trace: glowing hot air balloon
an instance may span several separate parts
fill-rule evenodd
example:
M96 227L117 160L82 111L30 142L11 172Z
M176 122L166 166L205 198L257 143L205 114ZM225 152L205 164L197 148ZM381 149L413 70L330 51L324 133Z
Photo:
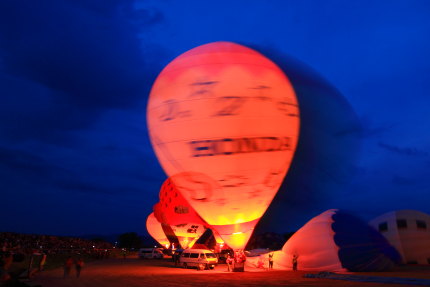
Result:
M146 226L147 230L151 237L155 240L162 246L166 248L168 248L170 244L170 242L166 236L163 230L161 223L157 221L157 220L154 215L154 213L152 213L147 217Z
M175 225L186 224L191 223L199 225L207 225L205 221L200 217L194 209L182 195L180 191L176 186L172 179L168 178L161 187L159 195L160 200L161 201L154 206L154 213L156 217L159 222L171 225Z
M149 133L157 156L163 168L169 176L176 175L173 180L185 198L205 221L216 231L231 248L243 249L252 233L255 225L264 213L277 191L290 165L297 143L299 127L299 112L296 97L290 82L278 66L261 54L244 46L228 42L216 42L197 47L181 55L165 67L156 80L152 88L148 104L147 114Z
M180 244L183 249L190 248L191 248L198 239L206 230L206 228L202 225L190 223L188 224L182 224L174 226L171 226L172 229L178 240Z
M182 248L190 248L195 242L204 232L207 228L204 226L207 225L182 195L173 182L169 177L163 184L160 190L160 202L154 205L154 214L158 221L169 226Z
M190 248L206 230L205 223L201 220L196 223L192 223L181 220L179 221L174 219L170 221L166 219L165 212L163 209L164 205L160 202L154 205L154 214L155 218L159 221L164 232L170 240L171 242L175 242L179 243L182 248ZM179 247L178 245L175 246Z

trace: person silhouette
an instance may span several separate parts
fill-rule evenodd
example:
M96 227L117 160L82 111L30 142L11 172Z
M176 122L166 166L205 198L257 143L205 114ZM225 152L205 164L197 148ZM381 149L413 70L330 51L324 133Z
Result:
M298 259L298 255L296 254L294 254L292 260L293 271L297 271Z
M274 252L270 253L268 258L269 262L269 266L268 269L273 269L273 264L274 260L273 262L274 253L272 253Z
M76 271L76 277L79 278L80 276L81 270L84 265L84 262L82 258L80 258L76 261L75 265Z
M74 262L72 258L72 256L68 256L68 257L65 262L64 267L64 273L63 278L67 278L69 275Z
M228 272L232 271L232 267L234 259L229 255L231 254L227 254L226 262L227 266L227 270Z

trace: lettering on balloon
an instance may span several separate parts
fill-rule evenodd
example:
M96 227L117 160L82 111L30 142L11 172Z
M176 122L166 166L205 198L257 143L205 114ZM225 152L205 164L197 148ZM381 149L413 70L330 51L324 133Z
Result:
M175 206L174 211L176 213L181 214L185 214L189 213L189 210L187 206L186 206L178 205L180 206Z
M242 112L247 101L253 101L268 102L275 105L275 108L284 115L290 117L300 117L297 111L298 105L287 98L277 101L273 98L261 93L255 96L229 96L215 97L210 86L219 82L212 81L208 82L199 82L190 84L199 88L190 93L189 97L200 100L205 98L209 98L216 102L209 105L213 110L208 113L213 117L236 116ZM195 111L192 110L193 105L182 105L181 102L170 98L161 105L161 111L158 117L160 121L166 122L186 118L193 116ZM259 86L251 89L261 90L270 89L270 87L264 86ZM186 110L182 106L187 106Z
M297 112L296 112L298 105L293 102L287 98L285 98L282 100L277 102L276 105L278 110L286 116L297 117L299 116Z
M236 154L249 153L270 152L291 150L291 144L292 140L291 137L248 137L244 138L229 138L205 140L192 141L188 143L191 148L191 156L194 157L216 156L223 155L232 155Z
M223 186L221 187L228 188L242 186L247 184L248 180L249 179L245 176L241 175L229 175L224 178L218 180L218 182Z
M266 91L272 88L269 86L261 85L257 85L259 86L249 88L249 89L258 91L258 95L253 98L255 98L264 102L265 101L270 101L273 99L265 95L265 91Z
M212 189L210 184L204 181L194 178L190 175L187 175L182 177L180 181L176 183L178 189L182 191L183 192L188 192L190 195L191 199L196 201L207 202L212 195Z
M187 229L187 233L197 233L197 229L200 227L197 225L192 225L191 227Z
M208 97L213 97L213 89L219 81L206 81L200 80L202 81L197 81L190 84L191 88L191 91L189 96L190 98L201 97L202 95L206 95Z
M239 114L241 108L244 104L246 102L246 98L242 97L234 96L227 96L223 97L217 98L216 102L216 106L219 107L217 111L212 115L214 116L233 116Z
M191 114L189 110L182 110L178 101L171 99L166 101L165 101L162 106L162 111L160 115L159 114L159 119L162 121L169 121L174 120L180 118L189 117Z

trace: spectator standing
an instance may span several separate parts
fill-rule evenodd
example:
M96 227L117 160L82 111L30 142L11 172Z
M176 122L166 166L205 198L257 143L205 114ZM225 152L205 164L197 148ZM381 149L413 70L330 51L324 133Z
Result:
M64 266L64 273L63 278L67 278L70 274L71 269L72 269L74 263L72 258L70 255L66 260Z
M226 265L227 263L227 270L228 272L232 271L232 266L234 262L234 258L231 257L230 254L227 254Z
M80 276L81 270L84 265L84 262L82 258L79 258L76 262L75 266L76 268L76 277L79 278Z
M269 266L268 269L273 269L273 258L274 254L273 252L269 254L269 259L268 257L269 262Z
M46 263L47 254L46 253L42 253L41 258L39 264L39 271L43 271L44 269L44 267Z
M293 271L297 271L298 259L298 255L296 254L294 254L292 260Z

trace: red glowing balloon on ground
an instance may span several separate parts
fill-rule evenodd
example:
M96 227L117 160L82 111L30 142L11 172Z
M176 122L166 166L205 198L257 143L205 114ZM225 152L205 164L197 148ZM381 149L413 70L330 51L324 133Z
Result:
M194 245L194 244L206 230L206 228L201 224L187 223L189 224L181 224L173 226L171 226L172 229L180 244L183 249L190 248Z
M158 221L164 224L168 224L179 242L182 248L190 248L204 232L207 224L196 212L193 208L182 195L170 177L163 183L159 194L160 202L154 205L154 214Z
M162 207L164 205L160 202L154 205L154 215L157 220L161 225L166 235L171 234L180 245L176 247L191 248L198 239L206 230L206 225L201 219L192 221L185 222L182 220L166 220L166 217ZM173 213L171 218L175 218L174 217ZM168 232L166 234L166 227ZM175 221L177 223L171 223Z
M182 195L180 191L176 186L172 179L168 178L161 187L159 195L160 201L154 207L154 213L158 221L165 224L174 225L185 224L192 223L202 225L206 225L206 223L197 213L194 209L189 203Z
M197 47L179 56L166 66L156 80L151 91L147 112L148 126L152 144L163 168L169 176L183 174L174 180L186 200L192 205L199 215L217 231L230 247L237 249L244 248L256 224L268 207L277 191L290 165L297 144L299 128L299 110L294 91L288 79L278 66L261 54L244 46L228 42L216 42Z

